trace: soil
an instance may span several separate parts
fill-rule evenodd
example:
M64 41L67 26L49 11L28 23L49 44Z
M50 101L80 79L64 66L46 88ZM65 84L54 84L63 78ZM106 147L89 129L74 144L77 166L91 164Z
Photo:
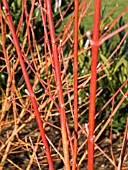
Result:
M4 165L5 166L1 166L0 170L18 170L16 169L24 170L28 169L32 170L39 169L35 155L34 156L32 160L33 151L32 144L33 142L34 148L38 146L36 153L37 158L40 166L42 170L47 170L49 169L45 154L43 145L40 138L39 138L39 134L37 126L35 119L33 119L27 123L20 124L17 126L22 127L20 126L24 125L24 128L23 128L19 131L17 135L11 139L10 140L10 145L6 143L10 136L11 136L14 129L14 126L10 123L5 125L6 121L5 120L4 125L1 126L0 143L0 148L1 148L5 145L4 149L0 149L0 155L1 163L2 165L3 156L5 156ZM95 158L94 169L97 170L115 170L114 166L95 146ZM61 139L61 135L60 130L55 128L48 125L46 125L45 129L47 135L59 152L62 153ZM119 161L122 146L123 138L123 134L121 133L119 134L114 134L113 137L113 142L112 146L114 158L117 166ZM104 152L112 159L111 148L109 137L108 138L104 136L99 140L97 144L102 150ZM55 170L64 170L64 168L63 163L58 155L51 146L50 150L51 148L52 157L54 162ZM78 157L78 161L80 160L84 153L87 148L87 143L80 148L82 148L79 152ZM86 156L78 169L81 170L87 170L87 158ZM125 155L123 166L127 167L123 169L128 169L128 154L128 150L126 150ZM86 136L82 133L79 137L79 148L86 140ZM29 169L28 166L30 165L30 161L31 159L32 163ZM39 139L39 142L37 142L38 140Z

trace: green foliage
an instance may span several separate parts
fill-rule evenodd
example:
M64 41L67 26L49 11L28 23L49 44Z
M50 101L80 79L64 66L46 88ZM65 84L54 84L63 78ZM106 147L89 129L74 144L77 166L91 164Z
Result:
M106 41L100 46L98 63L101 67L106 61L106 67L104 67L103 71L98 74L98 78L102 78L97 82L97 87L102 89L102 93L97 96L97 111L99 111L102 107L113 95L124 82L128 77L128 52L125 50L128 49L128 37L126 39L118 50L111 59L112 60L107 60L119 44L126 32L122 31ZM91 50L86 51L79 55L78 60L78 77L87 76L87 78L90 73L91 61ZM36 41L38 41L44 34L44 29L41 16L40 10L38 6L35 6L34 9L32 22ZM9 3L15 26L17 28L21 13L22 9L22 0L12 1L10 0ZM126 114L124 114L123 118L118 119L120 114L121 116L124 112L128 112L125 108L127 107L127 101L124 101L123 105L124 109L119 109L118 113L114 116L113 127L115 131L120 129L118 127L123 127L125 123L126 118ZM56 38L62 31L62 36L59 38L63 37L63 30L65 25L68 21L73 15L73 3L69 10L65 16L63 21L56 25L55 29L56 33ZM88 28L92 28L92 23L93 15L89 16L85 16L82 21L79 28L79 37L83 36ZM87 83L86 87L79 90L78 96L81 101L79 105L84 104L85 100L89 95L89 84ZM73 87L73 59L70 59L66 72L66 75L69 75L68 79L69 83L69 86ZM18 37L21 45L25 37L26 25L26 19L24 19L20 33ZM72 41L71 43L69 39L66 44L63 48L64 57L67 57L71 48L73 52ZM60 18L59 10L55 11L55 2L52 2L53 14L54 23L56 24ZM106 20L102 22L100 27L101 31L101 37L104 31L104 28L109 22L114 20L114 16L109 16ZM6 70L3 70L0 74L1 86L6 84L7 78ZM125 24L125 23L122 17L119 21L112 29L109 33L110 33L117 29ZM87 37L81 38L78 44L79 50L83 49L85 44L87 40ZM43 40L38 43L38 49L41 55L45 55L42 47L44 44ZM64 13L69 3L70 2L66 0L62 2L61 9ZM107 7L108 3L102 9L101 15L101 19L103 19L108 11ZM47 80L46 73L45 71L41 74L40 79ZM49 66L48 71L48 75L50 76L53 74L52 67L53 66ZM98 116L96 121L100 121L101 118L106 118L108 117L104 114ZM22 73L20 70L16 76L17 83L19 77L21 78ZM33 83L34 79L30 70L29 74L31 83ZM118 95L116 102L115 100L115 105L117 105L120 100L122 96ZM28 12L30 11L31 1L29 0L27 3ZM86 109L88 105L80 108L79 113ZM27 54L28 60L32 59L30 52ZM128 88L128 84L123 89L124 94ZM6 46L10 45L10 39L7 39ZM41 86L38 84L35 90L39 90ZM106 109L111 111L111 104ZM12 47L9 52L11 53L15 48ZM69 31L70 34L70 29L73 29L73 22ZM26 50L29 44L25 44ZM9 30L8 30L7 34L11 34ZM92 8L88 12L92 12ZM71 37L73 40L73 33ZM46 25L47 29L48 27L47 23ZM52 84L55 84L54 80ZM79 85L82 83L80 81ZM88 18L91 17L91 20ZM65 100L67 100L67 96Z
M118 50L111 59L111 60L108 61L107 60L108 58L114 51L125 34L125 31L122 31L122 32L118 34L112 38L106 41L100 48L100 57L99 62L102 64L107 61L105 70L98 75L101 76L105 73L106 75L106 77L98 82L98 83L103 89L104 96L105 102L114 94L123 83L127 80L128 76L128 60L126 59L127 53L126 49L128 48L128 38L125 39L125 40ZM124 127L126 123L127 114L126 113L128 112L126 109L127 105L127 101L124 101L123 105L124 109L120 108L116 114L113 119L113 129L116 133L119 130L124 130ZM121 18L118 23L119 24L116 24L112 30L113 31L124 25L124 23L123 18ZM116 106L122 97L122 95L119 95L117 99L116 97L115 103L115 107ZM127 91L128 87L127 83L123 89L123 93L125 93ZM110 67L110 63L114 63L111 65ZM107 109L109 109L112 107L110 106L111 107Z

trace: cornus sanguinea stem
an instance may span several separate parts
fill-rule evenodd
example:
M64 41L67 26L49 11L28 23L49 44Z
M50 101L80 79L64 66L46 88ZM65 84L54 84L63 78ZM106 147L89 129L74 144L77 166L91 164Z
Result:
M31 86L27 71L26 70L25 64L24 63L24 59L22 57L22 52L21 52L17 36L16 35L15 29L14 26L12 19L11 14L9 10L8 4L6 0L1 1L3 2L4 7L5 17L7 18L9 27L12 34L13 42L16 49L17 54L20 62L20 65L22 69L23 74L27 87L29 93L30 99L32 103L33 108L35 113L36 119L40 132L42 139L44 145L47 158L50 170L54 170L54 168L52 158L50 152L50 151L47 140L45 135L45 131L44 131L42 122L39 111L38 110L38 106L35 98L34 93L32 89L32 86Z
M100 12L101 0L95 0L94 17L94 21L93 36L92 43L93 41L92 50L92 55L91 72L90 89L90 96L89 113L89 126L88 143L88 170L93 170L94 168L94 124L95 124L94 120L95 116L96 98L96 88L97 70L97 65L98 55L99 43L98 45L99 39L99 34L100 16Z
M77 161L76 163L77 155L77 145L78 141L77 141L78 125L78 80L77 82L78 78L78 10L79 0L75 0L74 17L75 15L74 20L74 66L73 64L74 72L74 141L73 156L73 163L72 170L75 170L77 167Z
M60 107L60 118L61 128L62 140L63 148L64 158L64 162L65 170L70 170L70 166L69 153L68 142L66 126L66 120L65 109L63 93L62 86L61 76L60 67L57 51L57 47L55 34L55 30L53 20L52 12L51 1L49 0L46 1L47 9L47 15L49 24L51 40L52 45L53 61L54 66L55 70L55 75L57 90L58 94L58 98Z

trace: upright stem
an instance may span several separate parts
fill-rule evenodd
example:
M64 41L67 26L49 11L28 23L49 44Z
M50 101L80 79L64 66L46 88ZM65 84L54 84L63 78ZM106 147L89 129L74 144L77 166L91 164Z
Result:
M90 90L90 97L89 114L89 127L88 144L88 170L93 170L94 168L94 127L95 121L94 121L95 116L96 98L96 88L97 70L97 62L98 58L99 40L99 34L100 16L100 12L101 0L95 0L94 17L94 27L93 31L92 48L92 56L91 73Z
M8 21L9 27L12 34L13 40L16 50L20 63L22 70L23 74L27 87L29 93L30 99L32 103L33 108L35 113L37 124L38 122L38 126L41 134L42 139L45 149L47 158L49 165L50 170L54 170L54 168L51 155L50 152L50 151L47 140L45 135L45 131L44 131L42 122L40 114L38 110L38 106L36 101L32 87L30 83L29 77L25 66L22 52L21 52L17 36L16 35L15 29L14 26L12 19L11 14L9 10L8 4L6 0L1 1L3 2L5 15Z
M55 31L54 26L52 13L51 2L52 1L48 0L46 1L47 7L47 15L49 24L50 32L52 47L53 57L53 61L55 72L56 86L57 84L58 97L60 108L60 120L61 126L62 140L63 148L64 158L64 162L65 170L70 170L69 152L68 143L70 142L68 142L66 126L66 120L65 109L63 93L62 87L61 74L59 61L57 51L57 47L55 35Z
M74 67L73 65L74 71L74 141L73 156L73 165L72 170L75 170L77 167L77 145L78 141L77 140L78 124L78 80L77 82L78 78L78 14L79 0L74 0L75 2L74 17L75 15L74 26Z

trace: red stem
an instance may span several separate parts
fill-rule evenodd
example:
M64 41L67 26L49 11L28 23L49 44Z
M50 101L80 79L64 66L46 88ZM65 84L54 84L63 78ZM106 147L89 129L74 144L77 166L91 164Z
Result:
M99 45L103 44L107 39L109 39L117 34L127 28L128 28L128 24L126 24L116 30L109 34L105 37L104 37L99 40Z
M93 170L94 168L94 126L95 122L94 120L95 116L96 98L96 85L97 73L97 69L98 51L99 47L98 43L99 39L99 34L100 16L100 10L101 0L95 0L94 17L94 24L93 35L92 56L91 73L90 90L90 97L89 114L89 127L88 144L88 170Z
M44 131L42 122L39 111L38 110L38 106L35 98L34 93L32 89L32 87L30 83L29 77L27 72L26 69L23 58L22 57L22 53L20 49L19 43L17 38L14 26L12 19L11 14L9 10L8 4L6 0L4 0L2 1L5 8L4 11L5 9L5 15L8 21L9 27L12 34L13 40L17 53L19 59L23 74L27 87L29 93L30 99L31 101L35 112L36 120L38 124L39 129L41 134L42 140L45 148L47 159L49 164L49 168L52 170L54 170L54 168L51 155L50 152L50 151L47 140L45 135L45 131Z
M49 24L51 40L52 46L53 58L53 62L55 70L55 76L57 88L59 104L60 106L60 120L61 126L62 140L63 146L64 160L65 170L70 170L69 152L68 143L70 142L68 142L66 126L66 120L65 109L63 93L62 87L61 74L59 60L58 58L57 47L55 33L54 25L53 20L52 12L51 1L49 0L46 1L47 7L47 15Z
M75 5L74 14L75 18L74 23L74 142L73 157L73 165L72 170L75 170L77 166L77 147L78 143L77 139L78 127L78 14L79 8L78 10L79 4L79 0L75 0Z

